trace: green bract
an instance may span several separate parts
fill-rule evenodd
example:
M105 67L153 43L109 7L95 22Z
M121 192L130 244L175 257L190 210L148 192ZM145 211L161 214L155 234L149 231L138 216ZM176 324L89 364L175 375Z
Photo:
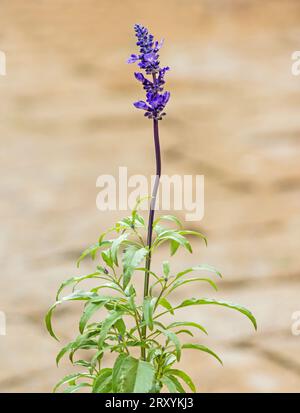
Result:
M95 393L115 392L160 392L164 387L171 392L197 391L193 382L185 372L173 367L180 360L182 352L187 349L195 349L209 354L222 363L221 359L214 351L199 343L184 342L183 337L193 336L193 330L207 334L206 328L196 322L176 320L171 323L165 322L163 316L169 313L174 316L177 310L188 306L213 305L231 308L246 316L256 329L256 321L252 313L242 306L227 302L201 297L186 299L181 304L172 304L172 293L183 285L190 283L204 283L216 290L216 283L209 276L221 277L220 273L212 266L203 263L174 274L168 261L163 261L160 274L150 271L150 286L148 296L139 298L136 294L134 276L145 270L143 263L149 254L153 255L163 243L169 243L171 256L181 247L192 253L191 244L187 237L199 236L206 244L206 239L201 233L183 230L181 222L175 217L168 215L157 218L152 225L155 235L150 249L144 242L145 222L136 207L131 215L118 222L115 226L101 236L98 242L85 250L79 259L78 264L85 258L89 256L96 261L101 260L92 274L70 278L63 283L58 290L56 301L50 308L45 319L48 332L56 339L52 324L52 315L56 307L69 301L84 301L82 316L79 321L79 335L62 349L57 356L57 364L67 353L71 362L85 371L66 376L55 386L54 391L63 386L65 392L71 393L85 387ZM115 362L111 368L102 368L102 361L107 352L115 354ZM91 278L95 285L88 291L79 289L79 283ZM90 350L86 359L76 359L78 350ZM176 225L176 229L164 227L163 223ZM72 289L64 296L65 289Z

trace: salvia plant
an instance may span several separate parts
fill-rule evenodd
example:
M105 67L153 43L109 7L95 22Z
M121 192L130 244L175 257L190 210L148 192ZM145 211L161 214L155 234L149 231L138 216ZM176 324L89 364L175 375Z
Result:
M82 260L88 256L95 260L101 258L93 273L71 278L62 283L57 293L56 300L47 313L45 320L47 328L52 337L57 338L52 328L52 314L56 307L68 301L85 301L79 324L79 336L62 348L56 358L57 364L67 353L71 362L82 371L65 377L55 386L54 391L64 385L64 391L70 393L86 387L93 393L126 392L158 393L167 388L172 393L196 392L195 385L187 373L175 366L180 360L183 349L192 349L207 353L222 363L220 358L214 351L202 344L183 340L182 337L193 336L193 330L207 335L206 329L196 322L179 320L174 316L178 309L191 306L214 305L231 308L245 315L256 329L256 320L249 310L239 305L210 298L199 297L186 299L175 305L171 298L173 292L188 283L206 283L216 291L216 282L205 274L221 277L220 273L210 265L202 264L184 269L177 273L173 272L168 261L164 261L158 273L151 271L151 257L165 243L169 244L172 257L181 247L192 253L189 237L200 237L206 245L206 238L202 233L184 229L179 219L172 215L165 215L154 219L155 206L161 171L161 162L159 138L159 122L165 114L164 109L170 97L170 93L164 90L165 76L170 67L160 67L159 53L162 43L155 40L145 27L136 23L134 27L139 53L130 55L128 63L137 63L142 72L136 72L135 77L142 85L146 93L146 99L134 103L135 107L144 111L145 117L152 119L156 162L156 178L151 199L147 225L138 210L143 199L139 199L131 214L118 222L106 232L102 233L98 241L84 251L78 261L78 267ZM144 274L144 293L138 295L133 275L137 277ZM90 278L96 283L94 287L88 290L79 289L79 283ZM115 359L112 367L103 367L103 362L107 353L113 353ZM80 349L80 354L88 354L84 359L78 359L77 354ZM73 291L63 297L64 290L71 287ZM101 309L101 317L96 317ZM91 322L92 315L95 321Z

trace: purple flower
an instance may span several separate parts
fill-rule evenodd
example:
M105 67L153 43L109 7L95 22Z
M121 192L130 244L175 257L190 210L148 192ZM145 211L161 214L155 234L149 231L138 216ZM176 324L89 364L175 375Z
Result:
M135 74L136 79L141 82L146 93L146 102L141 100L134 103L134 106L139 109L145 110L145 116L154 119L161 119L165 114L163 111L170 97L170 92L163 92L165 82L164 78L166 73L169 69L169 67L160 67L159 57L158 53L163 44L163 42L154 41L154 37L148 31L144 26L137 24L134 27L135 33L138 40L136 44L139 48L140 54L132 54L127 61L129 63L133 63L137 62L140 69L144 70L146 75L151 75L151 80L144 76L143 73L137 72Z
M136 101L138 102L134 102L134 106L139 109L148 110L149 108L149 106L143 101Z
M133 54L128 58L127 63L131 64L129 63L135 63L139 58L137 55Z

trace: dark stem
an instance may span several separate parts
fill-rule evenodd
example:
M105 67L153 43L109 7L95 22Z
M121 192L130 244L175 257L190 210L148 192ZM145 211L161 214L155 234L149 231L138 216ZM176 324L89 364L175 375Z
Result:
M159 184L161 173L161 159L160 148L159 135L158 120L153 118L153 132L155 149L156 165L156 173L154 185L151 198L149 215L148 224L147 245L150 250L152 243L153 224L154 218L156 201ZM145 267L146 268L144 282L144 297L147 297L149 293L149 281L151 262L151 253L149 250L149 254L147 255ZM145 347L141 347L141 353L142 359L145 359L146 353ZM145 340L147 327L143 326L142 330L142 334L143 340Z

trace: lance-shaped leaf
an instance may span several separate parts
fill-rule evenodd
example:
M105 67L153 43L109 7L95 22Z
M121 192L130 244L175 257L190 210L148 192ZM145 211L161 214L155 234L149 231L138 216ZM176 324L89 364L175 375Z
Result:
M125 323L122 318L121 318L117 320L115 324L115 327L123 338L124 334L125 336L126 331L126 327Z
M101 252L101 256L103 260L108 267L113 268L113 263L114 265L113 260L111 254L111 249L106 249L108 250L105 250Z
M95 312L103 307L106 303L110 301L110 298L105 298L105 297L100 301L94 302L92 301L88 302L84 309L84 310L79 323L79 330L82 334L87 323L92 316Z
M194 278L184 279L180 279L176 281L172 284L171 283L170 288L168 291L166 295L169 295L172 291L181 286L192 282L200 281L208 283L215 291L217 291L217 287L215 283L211 280L208 278L200 278L196 277Z
M214 267L210 265L206 264L202 264L188 268L187 269L183 271L178 273L175 278L177 279L190 272L197 271L206 271L211 272L218 275L221 279L222 277L222 276L220 272Z
M206 335L208 334L205 328L201 325L197 323L193 322L175 322L168 325L167 329L179 327L184 326L189 327L194 327L200 330L206 334Z
M153 226L154 227L161 221L167 221L175 223L180 228L182 228L182 224L181 222L176 216L172 215L164 215L159 217L154 221Z
M97 292L102 289L110 289L122 294L123 292L121 288L119 287L117 283L113 281L114 282L108 282L91 289L92 292Z
M125 356L121 355L117 360L114 366L113 373L113 382L112 391L116 393L146 393L150 392L153 387L155 376L155 372L154 368L151 363L141 360L136 359L130 356Z
M167 377L172 381L175 386L176 389L178 393L186 393L185 389L183 387L176 377L169 373L169 371L168 371L165 376L166 377Z
M77 284L82 281L87 279L94 278L103 278L101 277L103 273L102 273L98 271L87 275L79 276L72 277L63 282L59 288L57 292L56 299L56 301L59 301L59 296L63 289L69 285L73 284Z
M167 370L167 372L174 376L180 377L190 388L193 391L191 392L196 392L196 388L195 385L189 375L183 371L178 369L171 369Z
M123 263L123 288L125 289L129 283L131 279L132 275L134 271L140 264L145 257L149 251L145 248L139 248L139 249L135 246L129 246L123 255L122 261Z
M90 339L80 343L74 348L70 351L69 358L72 364L74 363L74 354L79 350L94 350L98 348L97 343L97 341Z
M64 393L73 393L80 389L84 387L92 387L92 385L90 383L84 382L83 383L79 383L79 384L67 387L64 391Z
M112 259L114 264L118 266L118 259L117 257L118 251L123 242L127 239L128 235L127 233L120 235L120 236L112 241L111 247L110 249L111 253L111 257Z
M74 347L74 341L73 341L69 343L60 350L56 357L56 361L57 367L62 357L69 351Z
M123 312L119 311L112 311L106 318L103 322L102 324L100 333L98 339L98 344L99 348L101 348L106 337L110 329L115 323L118 320L123 316Z
M187 249L191 254L192 252L192 248L189 242L184 236L180 234L180 231L170 230L165 230L159 234L154 243L155 247L156 246L166 241L173 241Z
M190 330L184 329L183 329L176 331L177 336L178 335L181 334L186 334L193 337L194 336L192 332Z
M179 340L176 334L170 330L162 328L160 325L158 325L155 323L157 330L161 332L161 333L165 335L165 337L175 345L176 355L177 361L179 361L181 357L181 345Z
M174 315L174 310L171 304L165 297L161 297L159 300L158 305L160 305L165 308L173 315Z
M76 380L80 378L89 378L93 379L94 377L94 376L87 373L75 373L66 376L59 381L55 386L53 389L53 392L57 392L56 391L61 385L66 384L72 383L76 384Z
M103 368L99 373L94 381L93 386L92 392L95 393L107 393L111 392L112 388L112 369L110 368Z
M189 306L196 305L206 305L210 304L214 305L218 305L236 310L245 315L252 323L255 329L257 329L257 325L256 320L252 313L247 309L246 308L239 305L233 303L220 300L211 299L203 298L199 299L193 298L192 299L188 299L183 301L180 305L176 307L176 309Z
M174 382L174 381L171 380L171 378L165 375L166 376L163 376L162 380L161 380L164 385L166 385L170 393L178 393L177 388Z
M207 347L199 344L193 344L188 343L182 345L182 349L194 349L202 351L207 353L211 355L215 358L222 364L224 363L222 361L217 354Z
M130 216L126 217L121 220L117 222L116 227L118 232L122 230L123 229L127 230L128 229L132 230L135 226L136 227L140 228L145 226L145 224L144 220L142 216L138 214L136 214L134 219L132 216Z
M143 303L143 312L144 318L146 325L151 329L149 330L153 330L153 312L155 304L157 299L155 298L149 297L145 297Z
M163 264L163 269L164 275L166 279L169 277L170 271L170 265L168 261L164 261Z
M83 259L89 255L94 259L98 250L103 247L111 244L111 241L102 241L92 245L85 250L83 252L79 258L77 262L77 267L79 267L80 263Z
M77 366L80 366L88 369L93 370L94 367L90 362L80 359L76 361L75 360L73 364Z
M171 256L175 255L175 254L177 251L180 245L179 243L173 240L171 240L170 245L170 252Z
M58 339L55 334L52 327L52 322L51 324L53 310L60 304L64 302L78 300L88 300L92 298L97 297L97 294L95 293L83 291L77 291L65 297L64 297L60 300L55 302L50 308L46 315L45 320L46 327L51 336L57 340L59 340Z
M73 364L73 357L76 351L80 349L97 349L97 341L95 341L92 337L98 334L99 333L99 329L95 329L97 330L92 330L84 334L80 335L73 341L69 343L64 347L61 349L56 358L56 361L57 365L62 357L68 352L70 352L69 357L70 360Z
M197 231L187 230L182 230L177 232L182 235L191 235L196 236L200 238L205 242L205 243L207 247L207 238L201 233Z
M124 353L121 353L116 359L113 367L112 378L112 390L113 392L117 391L115 390L117 385L118 377L121 365L122 365L123 360L127 358L129 356Z
M93 326L89 326L89 329L85 333L78 336L76 338L61 349L56 358L57 366L61 359L66 353L70 351L69 359L73 362L73 356L76 351L80 349L98 348L98 342L92 339L92 338L98 335L100 331L101 327L101 323L95 323L94 329ZM107 346L98 353L97 357L101 356L104 350L110 348Z

